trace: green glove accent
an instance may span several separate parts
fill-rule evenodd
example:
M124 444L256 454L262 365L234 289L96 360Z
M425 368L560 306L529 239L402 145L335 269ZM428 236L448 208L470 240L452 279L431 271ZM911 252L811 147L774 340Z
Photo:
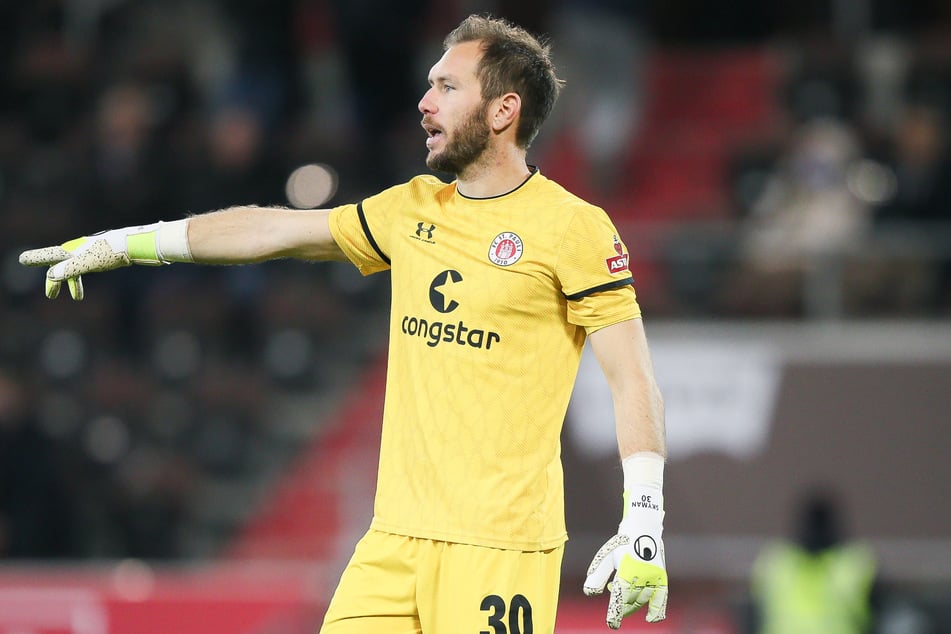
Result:
M48 247L22 252L19 258L20 263L27 266L50 266L46 279L45 292L48 298L53 299L58 296L63 282L67 283L72 298L78 301L84 298L84 290L81 276L87 273L107 271L135 264L160 265L164 263L159 256L156 241L156 224L114 230L70 240L59 246Z
M159 265L163 264L157 252L156 235L155 231L138 234L131 234L127 236L127 249L129 258L134 264L147 265Z

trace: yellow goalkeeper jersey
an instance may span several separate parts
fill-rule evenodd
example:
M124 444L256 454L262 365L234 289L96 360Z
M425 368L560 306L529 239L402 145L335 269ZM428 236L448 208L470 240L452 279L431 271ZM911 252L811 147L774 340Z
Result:
M587 332L639 316L626 249L608 216L536 171L522 186L505 195L484 199L468 198L433 176L420 176L352 205L339 206L331 211L331 230L338 245L364 275L390 269L392 289L388 365L381 450L372 528L429 539L528 551L552 548L566 541L563 478L560 456L560 434Z

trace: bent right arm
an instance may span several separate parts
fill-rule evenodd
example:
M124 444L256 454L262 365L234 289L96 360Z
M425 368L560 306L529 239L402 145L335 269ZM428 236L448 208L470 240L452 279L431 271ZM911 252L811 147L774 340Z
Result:
M291 258L314 261L347 259L334 240L330 230L329 210L300 210L272 207L239 206L194 216L188 219L188 247L195 263L218 264L239 264L260 262L277 258Z

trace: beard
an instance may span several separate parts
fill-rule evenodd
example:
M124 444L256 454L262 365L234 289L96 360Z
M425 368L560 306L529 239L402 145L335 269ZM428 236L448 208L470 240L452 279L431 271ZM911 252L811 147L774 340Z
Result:
M427 166L433 170L457 176L474 163L480 158L488 146L491 131L486 119L488 104L481 104L473 109L465 119L453 132L442 151L437 153L430 153L426 160Z

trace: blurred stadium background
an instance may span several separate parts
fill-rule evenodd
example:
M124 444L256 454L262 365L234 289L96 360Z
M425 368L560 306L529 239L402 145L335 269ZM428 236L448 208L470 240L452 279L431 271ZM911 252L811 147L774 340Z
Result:
M806 2L666 0L34 0L0 5L0 634L232 632L283 634L313 631L351 546L368 522L374 481L386 332L387 280L362 279L347 266L276 263L255 267L135 269L87 279L83 304L42 296L42 272L18 266L18 251L90 232L238 204L336 204L354 200L425 169L416 106L444 33L468 12L494 12L551 37L568 90L530 156L543 172L609 210L625 236L668 410L667 537L672 587L669 621L648 631L742 633L752 559L766 542L790 535L799 496L818 487L837 496L851 534L875 548L884 592L883 633L951 632L951 145L951 5L940 0L811 0ZM569 529L559 633L603 632L603 601L582 599L579 584L589 555L615 527L619 482L610 424L596 397L604 388L584 365L564 433ZM339 183L310 167L329 164Z

